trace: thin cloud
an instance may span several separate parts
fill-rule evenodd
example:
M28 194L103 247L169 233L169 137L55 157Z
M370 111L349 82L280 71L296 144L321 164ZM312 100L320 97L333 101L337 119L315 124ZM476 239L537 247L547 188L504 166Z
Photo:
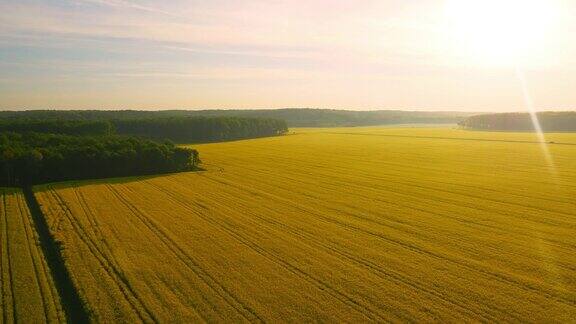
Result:
M281 52L259 51L241 51L213 49L206 49L191 47L177 46L165 45L161 47L170 50L189 52L203 54L214 54L223 55L240 56L255 57L278 58L309 58L318 57L318 55L313 55L310 51L306 52L295 52L285 51Z
M156 13L172 17L179 18L186 18L180 15L153 7L147 6L142 5L127 1L121 0L77 0L73 3L88 3L102 5L111 7L115 7L133 9L152 13Z

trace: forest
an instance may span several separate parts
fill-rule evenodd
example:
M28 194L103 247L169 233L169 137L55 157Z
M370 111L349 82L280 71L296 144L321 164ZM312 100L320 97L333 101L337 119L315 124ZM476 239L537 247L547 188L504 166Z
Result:
M507 131L534 131L535 129L530 113L500 113L498 114L487 114L472 116L461 122L458 125L464 128L482 130ZM542 131L549 132L571 132L576 131L576 112L541 112L536 115Z
M84 136L85 135L111 135L115 132L113 124L107 121L73 120L42 120L17 119L13 120L0 120L0 132L6 132L25 133L29 132Z
M124 120L193 117L217 117L256 118L284 120L288 127L327 127L350 126L361 126L403 124L455 124L475 114L468 112L442 111L435 112L421 111L381 110L365 111L326 109L314 109L310 108L304 109L286 108L284 109L253 109L241 110L237 109L221 110L174 110L152 111L124 110L111 111L97 110L71 110L67 111L57 110L5 111L0 112L0 119L20 119L27 118L31 119L82 120Z
M112 122L117 134L137 136L159 140L166 139L179 143L190 143L223 141L280 135L288 131L285 121L272 119L228 117L171 117L169 118L158 118L136 119L114 120Z
M0 123L0 186L19 186L56 181L142 175L190 170L196 169L200 161L197 150L177 147L172 143L192 143L222 141L278 135L287 132L286 122L280 120L270 119L231 117L149 117L145 114L118 112L99 114L56 111L43 111L31 112L27 111L14 114L1 114Z
M6 132L0 135L0 186L24 186L47 182L69 180L141 175L192 170L198 167L200 161L198 152L193 149L177 147L169 142L160 143L145 139L132 137L112 136L75 136L51 134L32 133L22 134Z
M95 114L98 116L80 114L58 111L43 112L39 111L35 113L23 112L12 116L0 113L5 119L0 118L0 132L10 131L20 133L31 132L82 136L89 135L126 135L135 136L158 140L168 140L180 143L191 143L223 141L279 135L287 132L286 121L275 119L228 117L143 117L148 115L131 114L127 118L123 111L116 114Z

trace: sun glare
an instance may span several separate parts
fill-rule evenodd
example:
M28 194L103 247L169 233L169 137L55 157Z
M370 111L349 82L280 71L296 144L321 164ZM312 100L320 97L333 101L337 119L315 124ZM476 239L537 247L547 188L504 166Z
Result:
M460 49L466 51L476 59L485 63L510 65L539 59L546 50L547 43L553 38L553 31L558 21L560 10L558 2L554 0L446 0L446 13L449 23L449 29L454 36Z

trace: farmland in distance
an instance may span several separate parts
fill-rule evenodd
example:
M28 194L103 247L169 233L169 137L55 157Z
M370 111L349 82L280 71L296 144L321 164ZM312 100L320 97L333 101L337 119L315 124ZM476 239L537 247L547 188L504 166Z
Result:
M62 243L66 264L93 321L118 321L324 321L571 321L576 314L576 134L551 134L547 140L554 142L543 147L532 134L475 132L441 128L372 128L296 129L292 135L271 138L194 146L200 150L206 171L160 176L63 183L35 187L36 196L56 239Z
M0 323L53 323L64 322L65 318L60 301L60 297L53 281L43 253L39 246L39 242L33 222L22 192L18 189L0 188L0 267L1 271L0 290Z

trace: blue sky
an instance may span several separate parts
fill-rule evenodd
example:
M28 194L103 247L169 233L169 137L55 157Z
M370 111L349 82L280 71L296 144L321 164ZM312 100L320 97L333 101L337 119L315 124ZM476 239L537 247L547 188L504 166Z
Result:
M60 108L65 109L164 109L309 107L359 109L459 110L521 110L522 100L513 66L507 62L479 60L463 50L451 33L457 27L446 24L444 0L403 1L399 0L361 1L327 0L293 1L195 0L184 1L90 0L11 1L0 0L0 109ZM557 25L553 45L546 44L547 53L531 57L523 63L537 106L542 109L570 109L576 106L575 51L572 44L574 28L569 22ZM574 8L565 0L561 7L562 15L573 16Z

